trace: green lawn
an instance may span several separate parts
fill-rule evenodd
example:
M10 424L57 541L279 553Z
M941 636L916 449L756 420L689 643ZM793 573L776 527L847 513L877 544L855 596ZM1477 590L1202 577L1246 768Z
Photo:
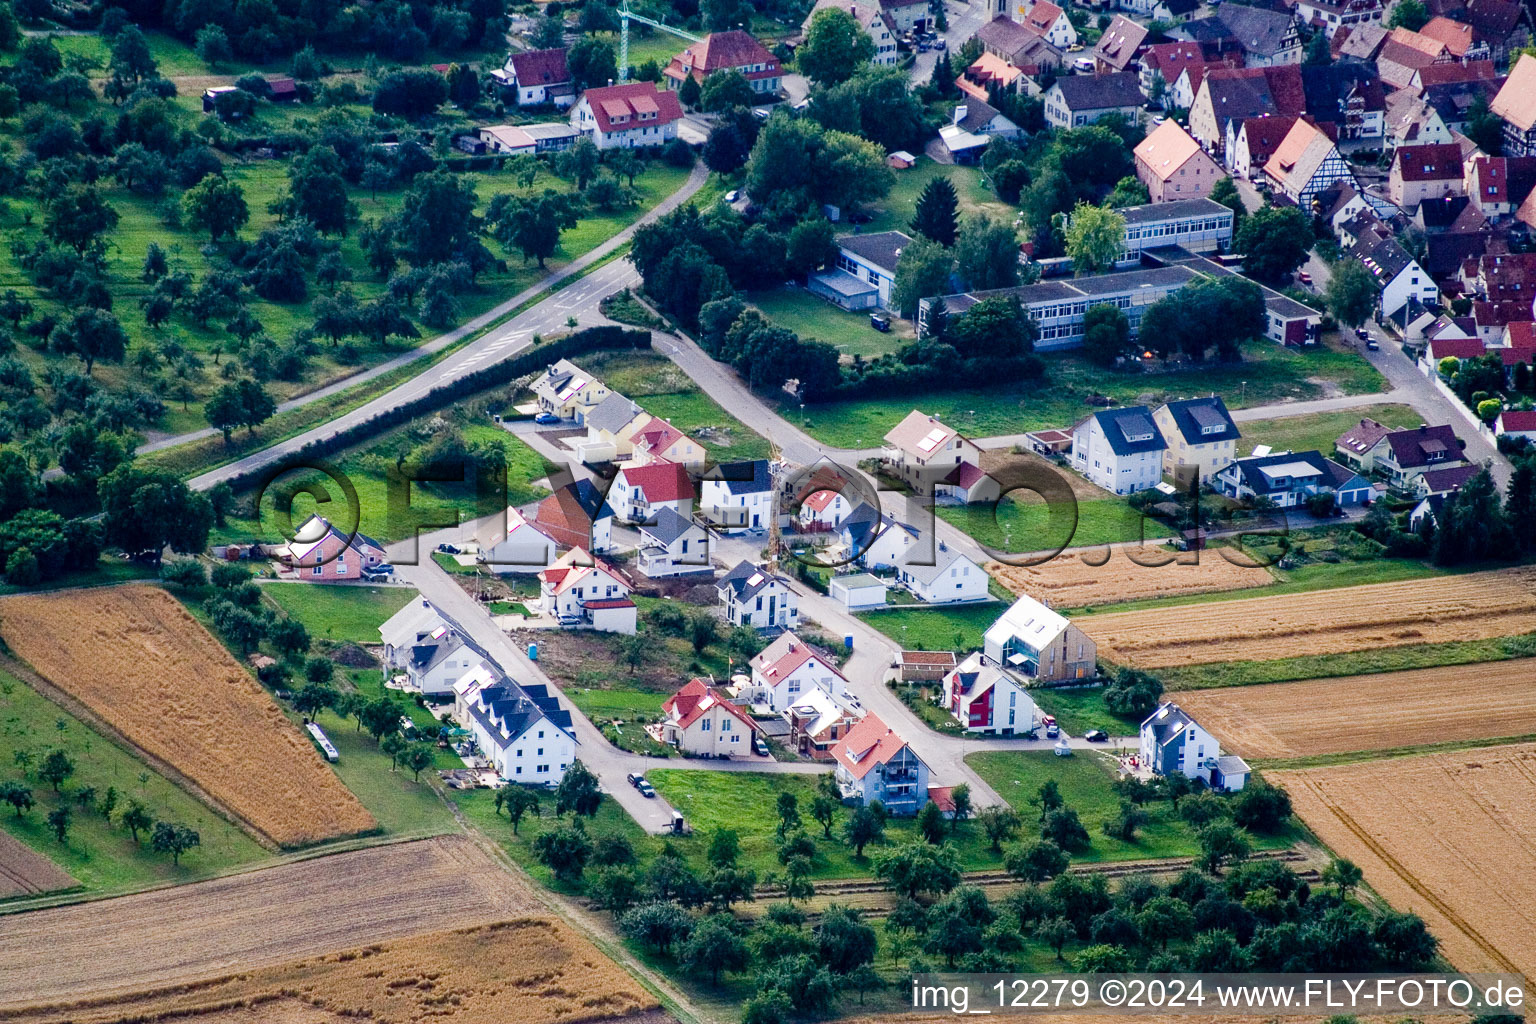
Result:
M799 287L785 287L780 289L752 294L749 301L776 324L792 330L802 338L828 342L846 356L859 355L869 359L896 350L916 335L909 322L893 319L891 333L881 333L871 328L869 312L852 312L843 310Z
M727 412L668 359L658 354L638 352L613 353L594 353L578 360L582 367L602 379L608 387L629 397L652 415L664 419L705 446L711 458L721 462L766 458L770 452L768 442Z
M1104 370L1071 353L1045 355L1047 378L1043 381L1026 381L995 388L972 387L938 391L919 397L875 398L807 406L802 416L797 409L792 418L820 441L841 447L873 447L915 404L973 438L1020 433L1048 427L1066 428L1094 410L1085 400L1095 394L1107 395L1119 403L1155 406L1168 399L1215 392L1222 395L1230 408L1321 398L1334 387L1346 394L1374 393L1387 387L1381 375L1356 353L1319 346L1309 350L1287 349L1263 339L1243 345L1243 362L1166 373L1146 374Z
M1055 780L1067 807L1075 809L1090 835L1091 850L1073 854L1073 861L1092 862L1191 856L1199 852L1193 828L1173 814L1168 803L1159 801L1143 805L1152 817L1132 843L1105 836L1102 826L1118 814L1119 799L1111 788L1113 763L1107 755L1082 751L1064 759L1046 751L980 752L966 757L967 763L1029 822L1037 819L1038 811L1030 802L1045 781ZM1255 849L1282 848L1291 844L1297 836L1291 829L1276 836L1253 836Z
M22 781L31 788L37 805L19 818L8 805L0 810L0 828L48 857L73 876L87 892L113 891L195 879L263 860L270 855L243 831L153 770L132 750L102 735L16 678L0 671L0 779ZM177 868L168 857L152 852L142 834L137 846L126 830L115 824L132 799L141 801L154 819L184 823L200 833L201 846L185 855ZM34 754L35 761L54 748L65 749L78 766L59 796L34 776L25 780L14 758L19 750ZM121 797L111 825L93 808L82 808L72 796L85 786L96 788L98 801L111 786ZM66 804L73 817L66 844L57 843L46 821L49 812Z
M339 777L376 818L385 833L395 836L437 834L459 830L450 807L432 786L432 769L424 771L418 783L406 769L390 772L390 759L368 733L359 731L353 719L343 720L326 710L315 718L339 751L339 759L334 767ZM462 761L448 751L438 750L434 768L462 768ZM413 706L409 710L413 720L424 723L431 720L427 713ZM377 679L379 673L369 671L367 675ZM409 709L402 700L402 714ZM376 684L375 694L382 691L381 685Z
M414 591L408 588L354 585L340 586L293 582L275 582L262 585L262 593L287 613L304 624L313 638L333 641L376 644L380 641L379 626L414 597Z
M1030 696L1043 711L1056 717L1062 728L1071 735L1080 736L1089 730L1100 729L1112 737L1135 735L1140 722L1115 715L1105 706L1102 687L1071 689L1040 687L1030 690Z
M964 651L981 649L982 635L1006 608L1000 603L955 607L917 607L886 610L859 615L866 623L895 640L906 650L935 650Z
M1057 511L1031 495L1031 500L1020 502L1010 497L994 505L986 504L961 506L941 505L936 507L937 514L985 546L1004 552L1026 553L1070 546L1083 546L1146 540L1171 536L1172 532L1163 522L1141 515L1121 498L1078 501L1075 525L1065 510Z
M1421 415L1409 406L1393 404L1378 404L1345 411L1250 421L1239 424L1242 437L1238 443L1239 457L1249 455L1257 444L1267 445L1276 450L1302 451L1317 450L1326 456L1333 457L1335 439L1364 418L1370 418L1396 429L1415 426L1422 421Z
M948 177L956 189L961 216L981 210L1011 224L1017 216L1017 211L997 198L988 185L979 167L942 165L920 154L917 163L910 169L894 171L895 183L889 194L878 204L868 209L874 219L857 229L863 234L894 230L911 233L910 224L918 197L929 181L937 177Z
M670 694L634 689L594 689L574 687L563 691L565 696L588 717L595 720L617 718L630 722L638 716L654 717L660 715L663 704Z

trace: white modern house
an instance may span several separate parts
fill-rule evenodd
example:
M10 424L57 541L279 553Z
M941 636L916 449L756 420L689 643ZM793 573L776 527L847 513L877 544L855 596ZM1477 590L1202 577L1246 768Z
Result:
M450 693L454 682L472 668L484 663L484 656L452 625L442 625L423 636L412 646L403 666L412 689L426 696L439 696Z
M454 685L456 719L470 732L478 748L503 778L513 783L550 786L557 785L576 756L570 716L543 685L521 686L493 668L486 667L461 677Z
M539 572L541 613L558 620L562 627L594 629L600 631L632 634L636 632L636 606L630 598L631 588L620 572L609 563L579 548L573 548L548 568Z
M943 677L942 684L943 705L968 733L1009 736L1031 732L1040 726L1041 712L1028 693L1015 678L978 653L973 653Z
M788 580L744 560L717 581L717 591L728 622L733 625L744 625L759 629L792 629L799 625L799 595Z
M915 547L897 567L897 581L925 603L952 603L987 599L989 578L985 571L969 557L940 540L930 553L923 544Z
M811 690L819 689L840 699L847 686L847 680L829 660L791 632L785 632L750 661L751 681L748 696L754 704L766 704L772 711L781 712L794 705Z
M670 508L665 508L655 516L654 522L639 527L641 542L638 554L638 567L645 575L655 578L713 571L711 559L713 537L704 526L690 519L685 518Z
M709 469L699 482L699 513L712 528L724 533L760 532L768 530L775 503L772 471L767 459L745 462L717 464Z
M540 411L584 425L586 414L609 396L609 388L592 375L564 358L552 364L529 385Z
M921 535L916 527L901 522L888 512L883 513L867 502L861 502L843 520L839 528L840 542L856 563L870 570L888 569L899 565L919 541Z
M571 125L579 131L588 135L599 150L659 147L677 137L677 125L684 117L677 95L671 91L659 89L651 82L631 82L586 90L571 110Z
M1117 494L1130 494L1155 486L1161 482L1164 453L1168 446L1150 411L1143 405L1097 411L1074 427L1071 454L1071 465L1096 485Z
M1029 678L1051 681L1094 678L1096 671L1096 644L1083 631L1057 612L1027 595L1022 596L1000 616L984 634L983 653L993 663Z
M1139 762L1158 775L1181 774L1188 778L1204 782L1216 790L1236 792L1246 785L1250 769L1240 756L1222 755L1218 741L1177 705L1169 703L1159 706L1140 726Z
M623 467L617 473L608 494L608 501L620 521L636 524L651 523L664 508L688 519L692 515L695 490L685 467L677 463L657 462L648 465Z
M422 639L441 627L450 626L449 621L426 598L419 598L406 604L382 624L379 629L384 649L383 659L387 667L403 671L410 656L410 652Z
M503 520L490 516L483 525L479 542L478 560L496 573L533 573L544 569L556 559L556 541L541 530L538 525L526 519L516 507L508 506Z

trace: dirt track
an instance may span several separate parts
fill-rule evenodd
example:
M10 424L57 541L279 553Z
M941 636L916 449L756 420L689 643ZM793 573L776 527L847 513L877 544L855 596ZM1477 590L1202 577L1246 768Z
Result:
M466 837L441 837L318 858L223 878L102 901L0 918L0 1007L63 1001L155 988L438 929L454 928L546 912L525 882L506 872Z
M1501 662L1282 683L1178 692L1173 698L1228 748L1245 757L1280 758L1394 748L1462 740L1487 740L1536 734L1536 658Z

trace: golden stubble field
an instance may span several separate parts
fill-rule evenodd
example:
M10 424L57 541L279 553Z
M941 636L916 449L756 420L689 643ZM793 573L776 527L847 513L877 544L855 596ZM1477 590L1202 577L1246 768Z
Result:
M1085 552L1067 552L1036 566L1011 566L996 562L987 563L985 570L1016 595L1027 594L1056 608L1078 608L1119 602L1261 587L1274 583L1274 578L1265 567L1236 565L1215 551L1200 552L1198 563L1184 564L1175 561L1163 566L1144 566L1129 560L1124 549L1114 548L1101 566L1084 561ZM1088 559L1104 559L1105 551L1086 552Z
M1181 691L1173 699L1219 739L1225 749L1250 758L1290 758L1357 751L1369 751L1465 740L1487 740L1536 735L1536 658L1500 662L1270 684Z
M1208 602L1193 606L1099 614L1080 618L1077 622L1098 644L1100 655L1112 661L1148 669L1228 661L1257 661L1401 646L1512 636L1536 630L1536 567L1518 568L1292 594Z
M91 710L138 748L182 773L211 798L277 845L290 847L373 830L378 823L323 760L307 737L287 718L255 680L172 596L155 586L131 585L0 598L0 631L9 647L47 680Z
M444 836L301 860L219 878L94 902L33 911L0 919L0 1020L19 1007L111 998L182 985L378 942L390 942L428 930L451 930L547 913L527 878L511 874L466 836Z
M1462 971L1510 971L1536 979L1536 744L1522 744L1266 774L1268 779L1288 789L1297 814L1339 856L1349 858L1363 869L1365 881L1396 908L1418 913L1440 941L1442 954Z
M519 918L460 930L433 932L321 955L112 1000L79 999L57 1005L0 1012L0 1020L22 1024L113 1024L174 1019L193 1024L233 1024L238 1021L267 1024L339 1024L362 1019L381 1024L408 1024L428 1020L452 1024L575 1024L658 1011L660 1002L583 937L555 918Z

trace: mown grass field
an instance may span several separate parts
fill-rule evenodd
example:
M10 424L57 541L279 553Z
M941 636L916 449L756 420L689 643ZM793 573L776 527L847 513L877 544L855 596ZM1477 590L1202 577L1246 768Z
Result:
M917 199L930 180L946 176L956 188L961 216L981 212L1012 224L1018 211L999 199L992 191L979 167L942 165L919 153L918 161L912 168L894 171L895 184L885 198L868 208L873 220L856 228L864 234L894 230L911 233L909 225L913 216Z
M0 828L61 866L88 892L115 891L190 880L263 860L270 855L247 834L148 766L134 750L103 735L14 676L0 670L0 779L19 781L30 787L37 806L19 817L9 805L0 808ZM139 800L155 820L180 822L198 831L202 845L183 857L178 868L169 857L152 851L143 832L138 843L117 822L132 800ZM76 771L57 794L35 776L36 763L52 749L64 749L76 763ZM96 789L95 806L111 787L120 799L111 823L93 806L82 806L75 797L85 786ZM46 818L58 806L70 809L71 821L66 843L58 844ZM21 751L33 758L26 777L15 758Z
M303 622L313 638L341 642L376 644L380 642L378 627L415 596L410 588L357 585L337 586L295 582L275 582L263 585L262 593L287 614Z
M595 353L576 360L582 367L602 379L611 389L627 396L652 415L662 418L704 445L713 460L726 461L766 458L769 454L768 442L724 409L669 360L656 353Z
M1155 406L1166 400L1216 392L1233 408L1321 398L1334 389L1345 394L1373 393L1386 388L1385 379L1358 354L1324 345L1307 351L1286 349L1263 339L1244 344L1242 362L1149 375L1102 370L1071 353L1046 355L1047 376L1044 381L1025 381L994 388L974 386L890 399L875 398L807 406L803 415L786 407L784 412L821 442L842 447L871 447L916 405L970 437L989 437L1071 425L1094 409L1085 400L1095 394L1107 395L1121 405L1144 404Z
M860 615L863 621L896 641L906 650L940 650L963 651L981 648L983 634L1006 608L1001 603L953 607L919 607L892 609Z
M1143 806L1151 818L1130 843L1105 835L1103 825L1118 815L1120 798L1111 790L1112 762L1105 754L1079 751L1066 759L1045 751L976 753L966 756L966 762L1025 819L1026 828L1039 817L1038 806L1030 803L1046 780L1055 780L1066 805L1076 811L1090 836L1091 849L1072 853L1073 861L1090 862L1194 856L1200 852L1194 828L1174 814L1168 802L1156 801ZM1297 838L1294 829L1272 836L1253 836L1254 849L1284 848Z
M1141 514L1122 499L1108 498L1076 502L1076 523L1066 510L1055 511L1037 497L1030 495L1024 502L1009 496L998 503L961 506L943 505L935 507L939 516L987 547L1001 552L1024 553L1070 547L1151 540L1171 536L1172 532L1166 524Z
M799 337L826 342L836 347L842 355L849 357L857 355L870 359L895 350L916 336L909 322L893 319L890 333L881 333L871 328L869 311L855 312L843 310L799 287L784 287L777 290L753 293L749 301L776 324L794 331Z
M1392 428L1408 428L1422 422L1422 416L1409 406L1394 404L1377 404L1344 411L1247 421L1238 425L1242 436L1236 445L1239 457L1251 454L1255 445L1267 445L1277 451L1299 451L1316 450L1333 459L1335 439L1364 418L1370 418Z

